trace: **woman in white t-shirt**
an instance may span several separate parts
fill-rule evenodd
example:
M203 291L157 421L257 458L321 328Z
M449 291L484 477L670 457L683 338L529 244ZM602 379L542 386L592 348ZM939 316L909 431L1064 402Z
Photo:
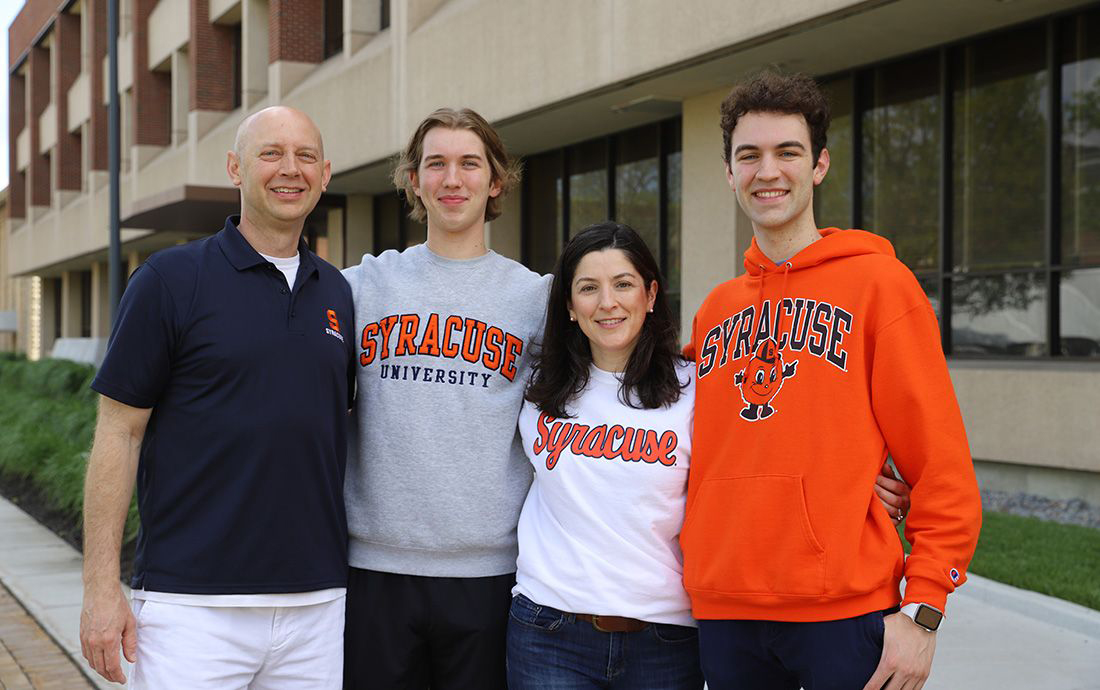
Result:
M694 381L693 366L680 357L677 332L656 261L638 234L627 226L608 222L588 227L569 242L558 261L550 294L544 338L519 424L526 453L535 467L535 479L520 516L518 572L508 630L508 680L510 688L575 687L677 690L703 687L696 630L682 582L682 559L678 539L684 513L690 457Z
M693 365L680 356L677 331L655 259L638 234L627 226L607 221L587 228L570 240L558 260L549 298L543 344L518 422L524 447L536 475L520 516L518 569L507 635L508 685L513 690L541 688L614 688L674 690L703 687L696 629L682 582L682 557L678 540L685 510L695 386ZM875 492L891 512L902 516L909 506L909 487L889 477L886 465Z

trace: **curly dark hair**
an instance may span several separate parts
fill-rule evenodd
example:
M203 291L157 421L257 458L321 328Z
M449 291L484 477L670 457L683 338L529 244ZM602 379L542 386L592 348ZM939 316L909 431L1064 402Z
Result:
M540 410L556 418L567 418L566 406L580 395L588 383L592 355L589 341L578 325L569 320L571 288L577 267L583 257L591 252L612 249L622 250L647 286L657 281L658 288L652 313L648 313L621 380L619 396L623 403L633 408L652 409L671 404L679 399L683 386L677 373L677 364L683 361L678 342L678 330L666 297L666 285L652 253L635 230L626 225L608 221L588 226L571 239L563 250L554 269L547 310L542 347L535 360L533 376L524 396Z
M493 182L501 184L501 193L488 199L484 216L485 221L492 221L502 214L504 197L519 184L521 173L518 161L509 157L497 132L481 115L470 109L439 108L422 120L414 132L402 153L398 156L392 176L392 180L397 189L403 192L410 209L409 217L418 222L425 222L427 215L426 208L413 189L411 174L417 171L423 155L423 142L428 132L437 127L455 130L466 129L477 135L484 144Z
M723 136L723 159L728 169L731 163L731 136L741 116L753 112L764 112L803 116L809 128L812 156L815 164L819 160L821 152L826 146L827 132L830 121L830 109L827 99L813 78L803 73L786 74L771 70L760 73L736 85L720 106L721 119L720 124Z

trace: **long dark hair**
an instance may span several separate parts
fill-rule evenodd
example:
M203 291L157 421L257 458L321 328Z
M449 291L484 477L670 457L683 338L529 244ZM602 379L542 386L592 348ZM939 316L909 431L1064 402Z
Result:
M577 324L570 322L568 308L575 271L582 258L590 252L611 249L622 250L641 277L646 288L657 280L658 288L652 312L647 314L636 344L621 379L619 399L630 407L652 409L671 404L679 399L682 389L676 366L682 361L678 341L678 331L666 298L666 285L651 252L637 232L627 225L611 222L590 225L572 238L562 251L554 270L545 323L542 348L536 358L533 376L524 396L540 410L556 418L568 417L566 406L582 392L588 383L592 355L588 339Z

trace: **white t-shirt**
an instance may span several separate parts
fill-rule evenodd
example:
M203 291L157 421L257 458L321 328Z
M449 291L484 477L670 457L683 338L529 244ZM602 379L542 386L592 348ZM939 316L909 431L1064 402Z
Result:
M539 412L533 404L525 402L518 421L525 452L535 468L535 479L523 507L518 527L519 549L517 583L512 593L521 593L537 603L569 612L628 617L653 622L695 626L682 582L683 559L678 539L684 516L691 447L691 431L695 387L693 366L686 362L679 367L680 379L689 382L676 404L660 409L634 409L619 401L619 381L615 374L591 367L589 385L567 410L574 418L558 420Z
M288 288L293 289L295 282L297 273L300 263L300 257L298 253L291 257L275 257L260 253L260 256L271 263L284 274L287 282Z

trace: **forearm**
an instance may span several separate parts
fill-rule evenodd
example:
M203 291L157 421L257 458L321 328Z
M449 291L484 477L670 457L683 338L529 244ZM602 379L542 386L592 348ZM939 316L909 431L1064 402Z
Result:
M89 459L84 490L84 565L83 576L85 587L116 586L120 578L119 561L123 532L133 492L144 424L135 429L127 414L116 409L121 404L104 400L101 404L91 453Z

